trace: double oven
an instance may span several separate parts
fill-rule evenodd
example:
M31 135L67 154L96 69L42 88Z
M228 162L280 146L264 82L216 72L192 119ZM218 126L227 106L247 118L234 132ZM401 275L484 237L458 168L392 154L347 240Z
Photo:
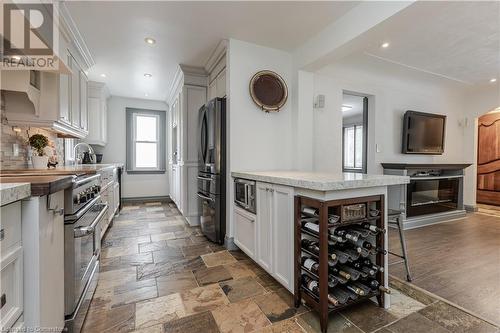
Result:
M100 175L85 175L76 178L71 188L65 190L65 223L64 236L65 306L65 327L67 332L80 332L98 281L101 237L101 226L106 218L108 206L101 202L100 189Z

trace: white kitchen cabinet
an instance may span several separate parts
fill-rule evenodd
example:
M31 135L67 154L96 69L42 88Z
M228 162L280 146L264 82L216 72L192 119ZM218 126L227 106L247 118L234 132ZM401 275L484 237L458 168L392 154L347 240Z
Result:
M85 142L96 145L105 146L107 143L107 99L109 95L108 91L104 83L99 82L89 81L88 86L88 135L85 139Z
M80 71L80 67L74 57L70 53L70 61L69 65L72 72L70 79L71 83L70 84L70 103L71 123L73 126L80 129Z
M234 241L237 246L251 258L255 258L256 240L256 215L238 207L234 207L233 214L234 236Z
M113 207L114 205L113 215L117 214L119 207L120 200L119 191L119 183L116 181L113 186Z
M294 238L293 231L293 209L294 191L292 187L278 185L266 183L257 182L257 213L256 236L256 262L267 271L276 279L289 290L293 291L293 242Z
M20 201L0 207L1 214L0 227L1 232L0 241L1 246L0 255L0 298L2 305L0 308L0 331L6 331L12 327L21 316L23 312L23 254L21 228L21 202Z
M88 90L87 84L88 80L86 74L81 70L80 69L79 76L79 81L80 79L79 85L80 93L79 97L80 103L80 127L83 131L88 132L88 102L87 98L88 94Z
M257 253L256 260L264 269L270 273L272 273L272 258L273 260L272 251L272 230L273 232L272 223L272 210L273 206L272 199L272 185L265 183L257 183L256 189L257 203Z
M64 190L50 195L50 203L46 203L49 196L33 197L22 201L22 237L24 257L23 263L24 275L24 323L26 327L64 327L64 212L60 210L64 205ZM48 205L55 210L48 210Z
M226 69L224 68L218 75L215 81L216 81L216 97L220 97L221 98L226 96Z

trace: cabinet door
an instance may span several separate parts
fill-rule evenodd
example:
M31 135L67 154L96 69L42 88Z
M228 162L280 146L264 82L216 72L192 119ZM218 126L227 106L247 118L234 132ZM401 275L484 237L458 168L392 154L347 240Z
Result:
M59 117L60 121L70 124L71 123L70 116L70 87L71 75L61 74L63 75L59 75ZM70 57L68 54L68 58Z
M1 260L1 267L0 276L1 280L0 291L2 299L2 304L0 310L0 330L3 332L11 328L23 312L23 254L22 247L18 246L15 250L11 252Z
M216 97L217 97L217 88L216 84L217 79L215 79L209 84L208 91L208 100L210 100Z
M106 99L104 96L101 101L101 138L103 143L106 144L107 142L107 104Z
M286 186L274 185L271 191L272 203L272 238L273 261L273 276L281 283L291 291L293 290L293 261L294 245L293 241L294 237L294 222L293 218L294 206L294 193L293 188Z
M114 203L114 213L116 213L119 207L120 200L119 189L119 184L117 181L114 185L114 199L113 197Z
M87 104L88 103L87 96L87 84L88 80L87 77L84 72L80 70L79 76L80 102L80 128L84 130L84 131L88 131L88 111Z
M234 240L236 245L251 258L255 258L255 233L256 219L255 215L248 212L240 208L235 207L233 211L234 231Z
M96 143L102 141L102 129L101 122L102 116L100 111L101 103L100 98L90 97L88 99L88 131L89 133L87 137L87 142Z
M71 124L76 127L80 129L80 68L74 57L70 56L71 64L71 69L72 71L70 88L71 104Z
M270 191L272 186L266 183L257 183L257 236L256 253L257 251L257 262L266 270L270 273L272 273L272 250L271 246L272 238L272 227L271 220L272 212Z
M216 81L216 96L221 98L225 96L226 96L226 71L225 69L221 71L221 73L217 76Z

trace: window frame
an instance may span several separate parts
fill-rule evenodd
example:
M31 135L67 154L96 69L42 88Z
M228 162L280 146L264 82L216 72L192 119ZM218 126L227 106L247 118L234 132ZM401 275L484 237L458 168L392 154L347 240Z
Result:
M166 112L164 111L132 108L126 108L126 169L127 173L136 174L162 174L166 172ZM153 168L147 167L136 167L136 147L137 143L156 143L157 166ZM137 140L137 130L136 132L137 118L141 116L146 117L152 117L156 118L156 141Z

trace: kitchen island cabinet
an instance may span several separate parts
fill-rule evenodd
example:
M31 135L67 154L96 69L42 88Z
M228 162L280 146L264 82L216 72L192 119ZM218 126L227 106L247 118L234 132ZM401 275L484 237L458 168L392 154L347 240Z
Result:
M299 196L321 201L337 200L375 196L387 197L387 186L404 184L409 182L409 177L380 175L369 175L353 173L336 174L292 171L272 171L268 172L232 172L232 177L257 181L256 201L257 203L255 219L254 237L255 251L249 251L248 245L240 248L287 289L293 293L295 280L294 273L294 198ZM246 220L234 217L241 208L233 207L234 237L235 244L249 244L248 235L239 231L245 228L251 233ZM389 306L389 297L385 294L385 307ZM384 209L384 221L387 221L387 209ZM387 281L387 263L385 269L385 281ZM384 244L387 251L387 238Z

